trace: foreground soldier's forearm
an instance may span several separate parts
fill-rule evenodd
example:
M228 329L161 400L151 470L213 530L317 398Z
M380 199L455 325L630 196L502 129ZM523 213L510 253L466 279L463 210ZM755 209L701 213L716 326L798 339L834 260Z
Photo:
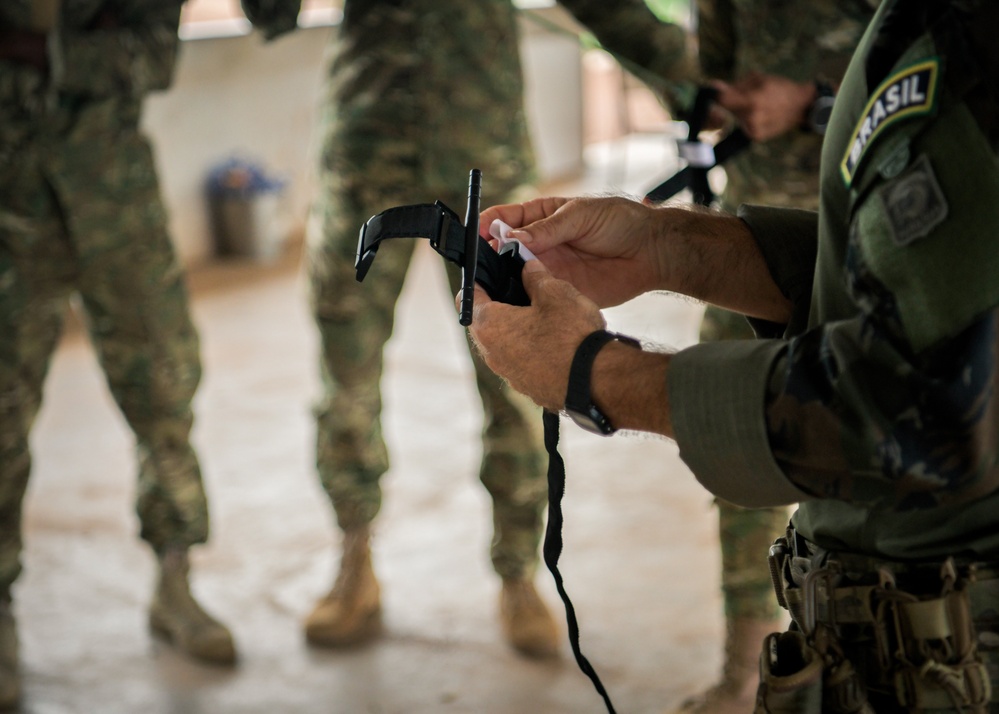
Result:
M640 351L619 342L614 342L607 345L595 359L591 376L591 388L594 402L617 428L659 434L670 438L674 437L667 387L667 380L670 358L669 354Z
M725 215L686 208L659 208L662 224L661 256L663 280L662 289L678 293L749 316L779 323L786 323L791 314L791 304L771 277L762 253L747 225L741 219Z

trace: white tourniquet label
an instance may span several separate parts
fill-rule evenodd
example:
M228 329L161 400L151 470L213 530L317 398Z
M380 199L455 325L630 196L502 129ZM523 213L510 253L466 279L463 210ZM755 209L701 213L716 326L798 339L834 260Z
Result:
M498 241L500 248L510 243L515 243L519 245L519 254L525 261L538 259L533 253L520 242L509 238L508 235L513 228L496 218L489 227L489 234Z

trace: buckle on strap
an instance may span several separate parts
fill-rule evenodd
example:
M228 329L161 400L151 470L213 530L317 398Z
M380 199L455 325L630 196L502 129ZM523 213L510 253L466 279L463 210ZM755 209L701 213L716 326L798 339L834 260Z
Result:
M778 603L785 610L790 609L785 594L784 573L786 559L790 554L790 550L787 537L781 536L776 539L769 549L768 562L771 580Z
M478 209L474 208L471 218L464 225L458 215L444 204L438 201L433 204L414 204L391 208L369 218L360 229L355 260L356 280L361 283L367 274L382 241L395 238L419 238L428 239L433 249L445 259L462 267L462 307L459 319L460 324L467 325L471 322L472 281L481 285L492 299L509 304L522 306L531 304L521 281L521 273L524 262L518 241L509 241L496 252L478 233ZM470 189L470 202L477 206L472 200L474 184Z
M417 204L394 207L370 217L360 228L355 264L357 281L363 281L383 240L398 238L427 238L434 249L449 261L460 263L464 253L464 229L457 214L438 200L433 204ZM454 243L460 239L460 246ZM454 227L458 229L451 234Z

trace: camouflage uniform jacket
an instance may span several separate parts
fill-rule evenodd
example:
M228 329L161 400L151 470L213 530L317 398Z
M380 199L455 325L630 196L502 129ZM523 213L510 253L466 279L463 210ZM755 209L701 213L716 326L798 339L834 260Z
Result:
M500 44L518 45L517 14L511 0L411 0L387 4L384 0L347 0L332 52L324 126L328 127L327 143L349 142L364 151L364 137L380 141L389 136L401 145L420 146L432 155L426 166L428 191L452 188L456 177L466 176L470 166L483 166L487 195L493 195L495 187L519 186L533 175L533 158L522 110L523 84L518 53L497 48ZM646 66L657 75L673 78L687 76L685 32L678 26L658 22L641 0L607 3L603 0L563 0L562 4L609 45L619 48L636 65ZM276 27L289 24L287 14L297 10L298 0L243 0L244 11L268 34L280 32ZM496 107L517 107L518 114L499 122L486 120ZM421 122L397 122L396 117L415 113L423 117Z
M49 139L85 146L96 131L103 135L118 128L132 130L138 127L142 99L148 92L167 88L171 82L179 44L177 33L182 2L178 0L63 0L59 20L50 43L48 75L28 65L0 60L0 172L29 141L34 148L42 148ZM33 0L6 0L0 4L0 30L31 30Z
M400 160L419 161L426 194L441 193L465 179L471 166L483 168L485 191L492 196L498 187L519 187L533 174L533 160L522 105L523 85L518 53L508 50L519 43L515 11L510 0L411 0L401 3L378 0L346 0L343 19L331 46L332 58L324 108L325 146L365 156L375 142L384 148L389 141L399 146L400 156L410 153L407 147L420 147L421 155ZM513 108L503 121L489 121L496 107ZM419 115L420 121L398 121L399 116L410 119Z
M996 384L999 337L999 161L999 50L989 29L999 26L999 4L986 0L891 0L882 6L843 82L823 149L820 213L751 207L743 212L775 280L796 307L785 339L705 343L676 354L669 378L680 454L709 490L740 505L755 506L802 502L793 520L805 537L825 547L896 559L958 557L999 559L999 392Z
M790 2L786 0L698 0L698 43L701 71L709 78L731 81L754 71L786 77L800 83L819 81L835 87L839 85L852 55L880 0L809 0L805 2ZM814 209L818 207L819 165L823 137L810 131L796 131L765 142L756 142L726 164L727 185L724 197L726 207L733 210L743 203L761 203Z
M692 59L686 29L679 25L659 21L643 0L560 0L559 4L564 7L597 38L603 47L614 55L622 65L656 90L664 92L678 101L692 101L693 93L680 88L677 83L694 80L698 71Z

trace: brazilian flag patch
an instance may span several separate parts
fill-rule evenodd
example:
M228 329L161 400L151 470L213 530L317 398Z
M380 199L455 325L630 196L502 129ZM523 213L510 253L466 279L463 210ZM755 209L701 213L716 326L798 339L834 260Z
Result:
M886 79L873 94L864 110L848 144L848 149L840 165L841 173L845 183L849 187L866 150L883 130L903 118L928 114L934 110L939 73L939 58L932 58L902 69Z

